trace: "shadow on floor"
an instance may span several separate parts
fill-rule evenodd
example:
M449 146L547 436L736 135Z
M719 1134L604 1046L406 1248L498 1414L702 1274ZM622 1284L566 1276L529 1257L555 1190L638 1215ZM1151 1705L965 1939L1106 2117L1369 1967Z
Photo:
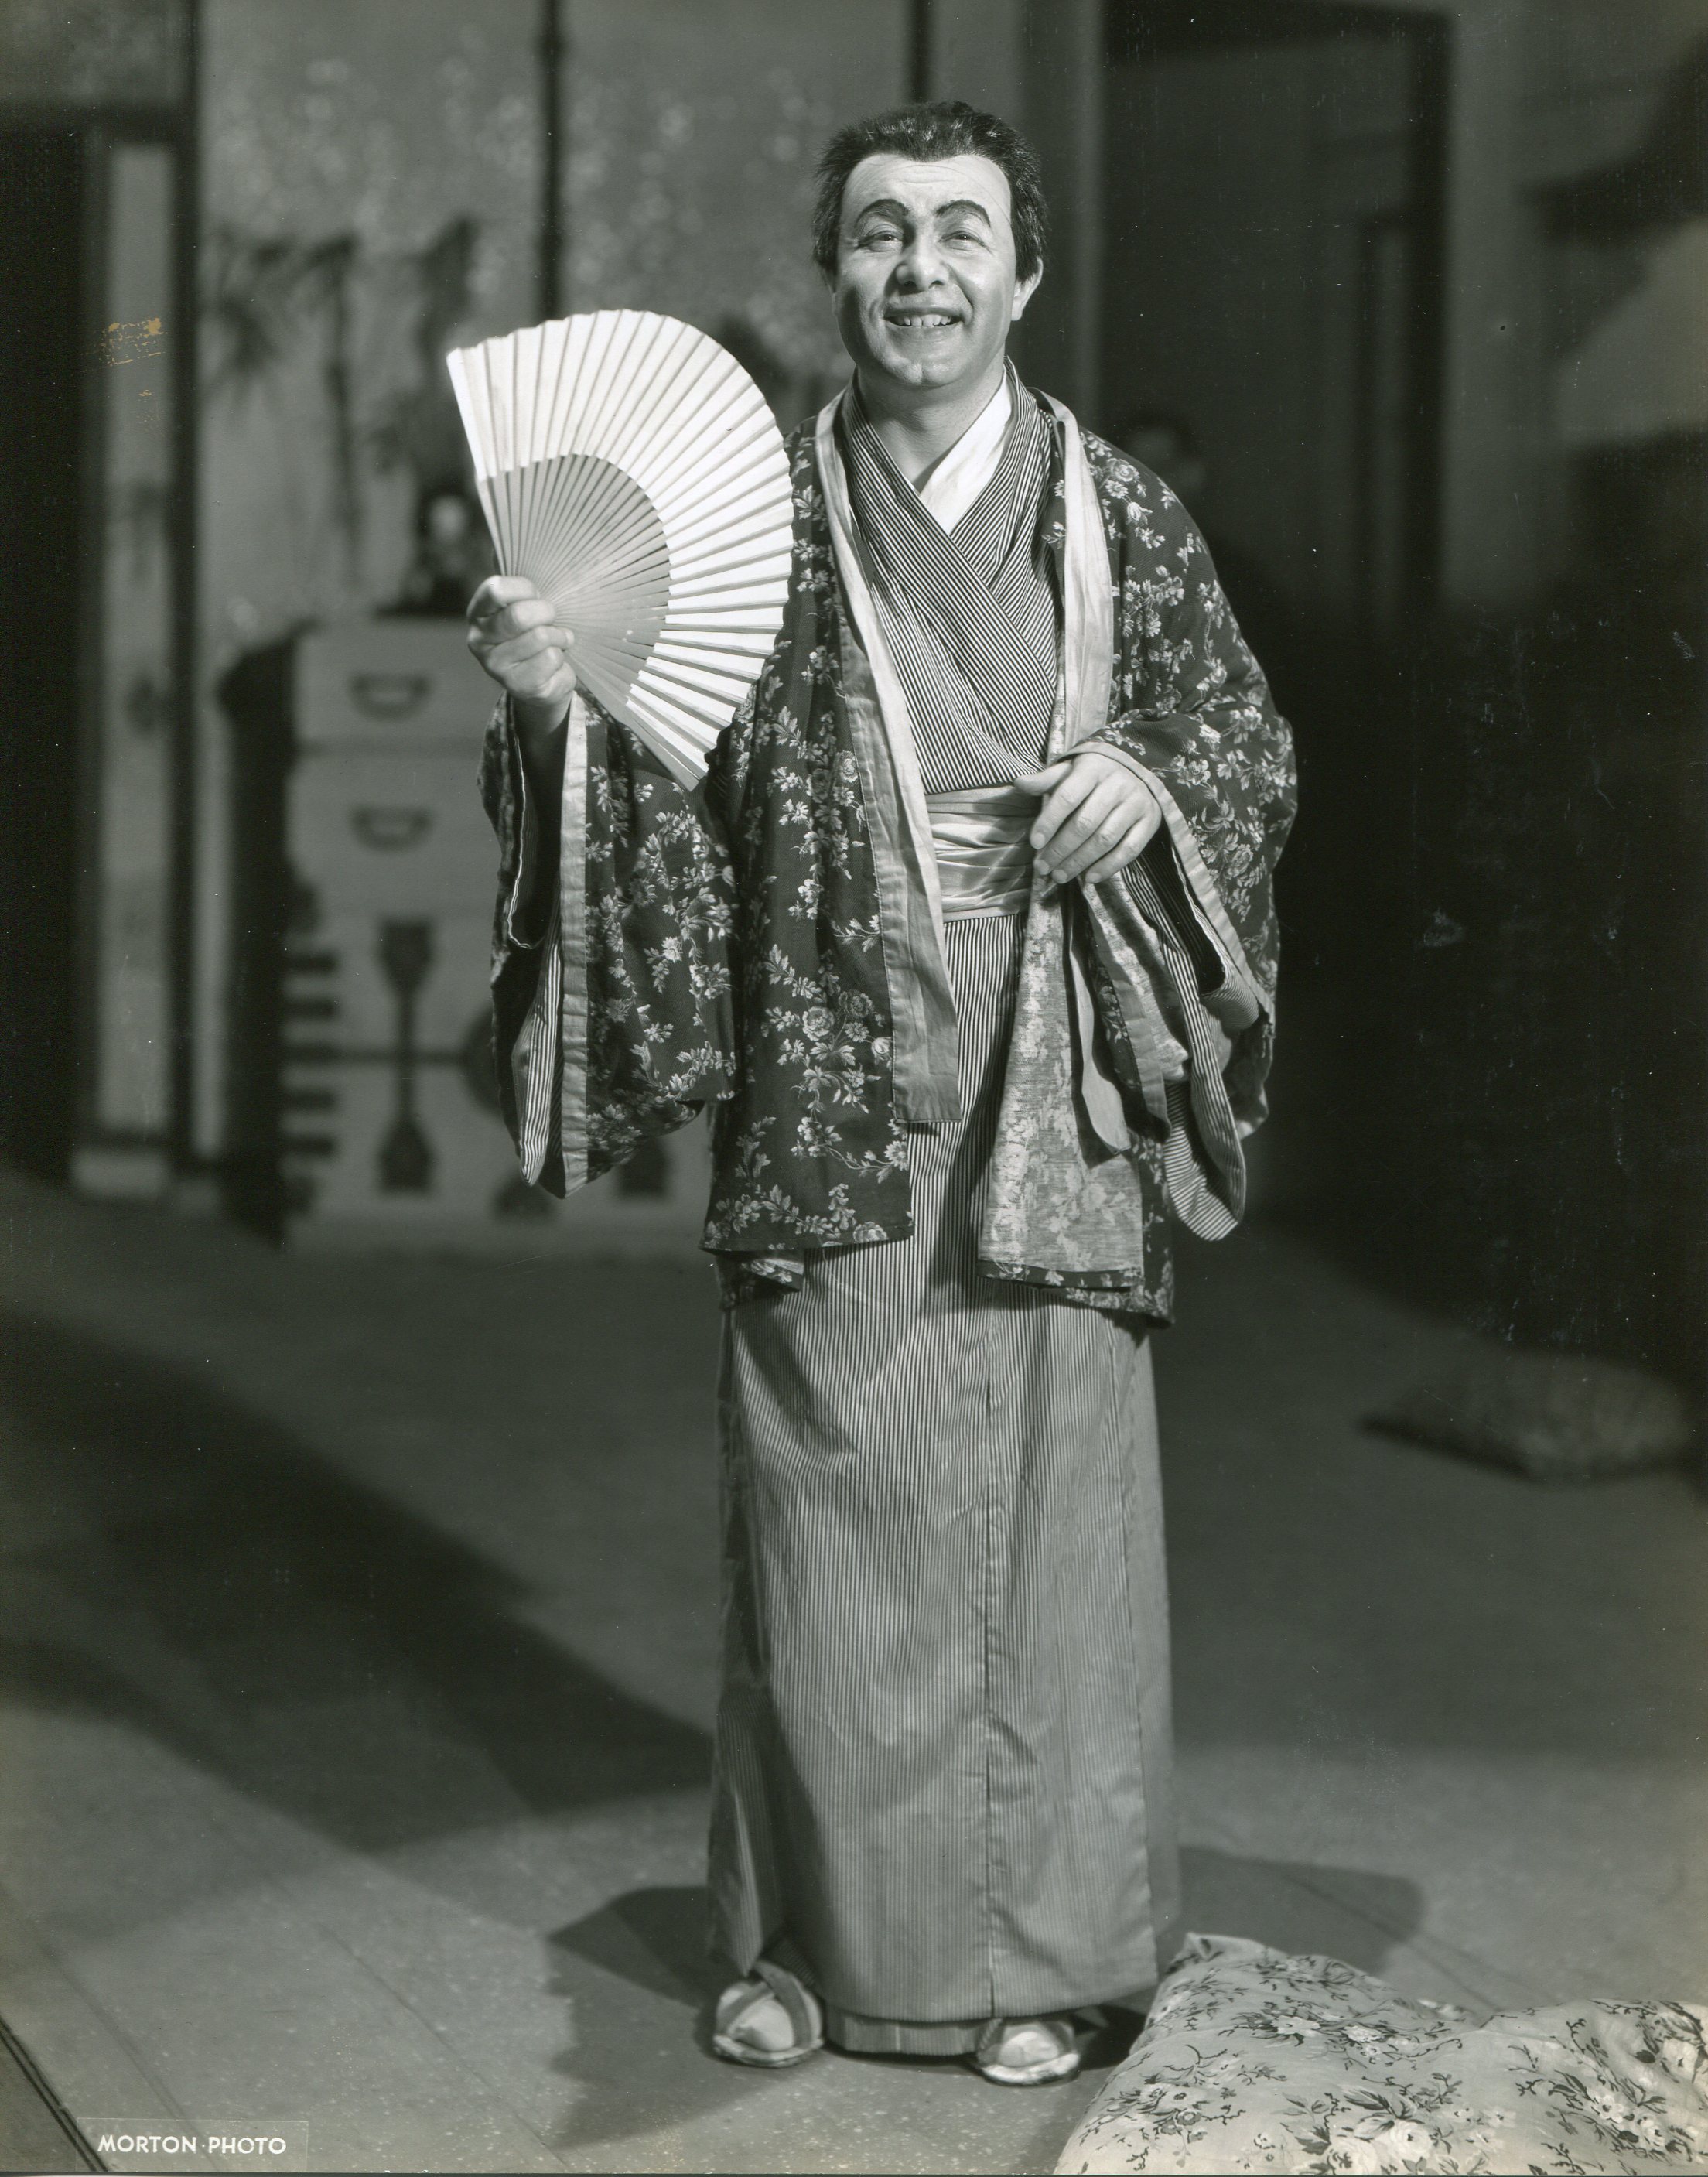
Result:
M722 1978L708 1949L709 1900L703 1885L634 1889L550 1936L551 1986L568 2006L573 2043L556 2066L577 2088L572 2114L555 2147L580 2149L696 2120L738 2103L756 2089L785 2084L793 2075L745 2071L715 2058L709 2045L709 2012Z
M559 2065L578 2089L573 2114L557 2146L581 2149L704 2119L762 2086L774 2090L784 2075L744 2072L711 2056L706 2021L721 1978L706 1946L709 1901L702 1886L634 1889L550 1937L553 1988L569 2006L574 2043ZM1252 1859L1212 1848L1187 1847L1182 1856L1188 1926L1203 1932L1248 1937L1290 1951L1328 1953L1372 1972L1422 1925L1423 1897L1416 1884L1365 1871ZM1088 2057L1089 2069L1104 2070L1124 2056L1136 2022L1116 2019Z
M526 1812L547 1813L705 1783L710 1751L704 1734L619 1689L521 1621L527 1591L472 1550L328 1468L289 1432L179 1370L53 1325L0 1318L0 1433L5 1442L9 1615L30 1636L0 1640L0 1688L23 1702L123 1720L243 1791L362 1851L374 1851Z
M699 2004L718 1986L717 1969L707 1946L709 1900L705 1885L674 1885L631 1891L553 1936L553 1943L565 1951L656 1996L677 2003Z
M1187 1925L1195 1932L1247 1938L1291 1953L1329 1955L1370 1972L1381 1972L1391 1951L1416 1934L1422 1925L1425 1900L1419 1885L1407 1880L1372 1872L1256 1859L1207 1847L1187 1847L1182 1852Z
M1220 1258L1200 1242L1180 1249L1181 1324L1158 1349L1178 1744L1186 1750L1286 1747L1302 1758L1371 1765L1398 1749L1447 1749L1498 1760L1569 1756L1615 1773L1632 1761L1694 1760L1704 1721L1700 1657L1708 1630L1708 1582L1700 1494L1688 1474L1667 1470L1584 1487L1542 1487L1513 1473L1378 1436L1361 1425L1372 1408L1454 1365L1463 1349L1449 1329L1395 1312L1272 1229L1247 1232ZM1230 1352L1240 1356L1243 1383L1225 1388Z

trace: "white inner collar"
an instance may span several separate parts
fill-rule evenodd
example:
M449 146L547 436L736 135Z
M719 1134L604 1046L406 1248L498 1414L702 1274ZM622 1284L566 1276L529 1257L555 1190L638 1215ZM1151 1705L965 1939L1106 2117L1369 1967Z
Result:
M952 448L934 466L926 477L917 488L921 502L946 532L952 529L992 478L999 464L1012 407L1007 369L988 405Z

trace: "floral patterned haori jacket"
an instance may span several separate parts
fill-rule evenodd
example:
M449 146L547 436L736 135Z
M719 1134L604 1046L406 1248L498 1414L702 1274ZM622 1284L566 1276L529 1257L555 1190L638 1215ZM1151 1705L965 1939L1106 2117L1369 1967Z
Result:
M493 979L500 1098L528 1178L561 1194L713 1105L712 1183L703 1244L718 1254L729 1297L798 1279L803 1250L903 1238L911 1230L905 1132L958 1116L954 1007L943 964L940 897L912 739L865 587L831 406L791 437L794 565L783 629L763 670L691 791L667 773L630 730L579 692L572 706L553 918L540 936L521 928L517 908L550 849L528 798L514 729L501 703L487 733L481 790L501 847ZM1273 1034L1277 945L1271 880L1295 808L1291 735L1230 613L1197 528L1173 494L1050 402L1057 455L1040 532L1062 598L1063 674L1050 754L1093 737L1152 787L1165 821L1131 877L1056 890L1034 881L980 1252L986 1275L1055 1286L1067 1300L1165 1322L1171 1307L1167 1209L1210 1236L1229 1229L1244 1205L1240 1138L1260 1121Z

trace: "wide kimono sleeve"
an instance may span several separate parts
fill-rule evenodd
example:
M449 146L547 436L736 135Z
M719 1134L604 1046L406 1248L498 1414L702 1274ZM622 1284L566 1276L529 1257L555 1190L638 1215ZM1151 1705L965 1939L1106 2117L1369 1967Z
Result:
M729 955L733 887L714 785L686 789L661 768L632 732L578 690L569 723L563 806L547 821L530 794L508 701L499 701L487 728L480 772L481 796L499 840L499 881L492 951L494 1056L501 1109L528 1181L562 1195L619 1163L645 1139L675 1129L732 1088L734 1067Z
M1094 439L1087 449L1109 539L1116 586L1114 681L1108 722L1099 738L1149 785L1163 813L1163 827L1122 887L1176 959L1186 959L1199 1006L1190 1010L1204 1031L1192 1038L1198 1088L1213 1062L1236 1130L1246 1133L1264 1116L1263 1086L1272 1046L1279 945L1272 880L1296 808L1292 735L1221 592L1207 547L1184 506L1158 479ZM1193 1094L1201 1122L1209 1117L1209 1105ZM1204 1035L1214 1039L1214 1060L1203 1045Z

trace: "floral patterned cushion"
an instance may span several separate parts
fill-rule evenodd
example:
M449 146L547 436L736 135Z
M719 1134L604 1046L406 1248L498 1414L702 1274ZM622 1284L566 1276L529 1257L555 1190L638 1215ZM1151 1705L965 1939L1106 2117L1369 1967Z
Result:
M1059 2173L1147 2172L1550 2173L1683 2173L1708 2170L1708 2008L1694 2005L1578 2002L1473 2022L1465 2012L1407 1999L1363 1972L1328 1957L1287 1956L1250 1941L1193 1936L1168 1977L1139 2040L1103 2088L1056 2164Z

